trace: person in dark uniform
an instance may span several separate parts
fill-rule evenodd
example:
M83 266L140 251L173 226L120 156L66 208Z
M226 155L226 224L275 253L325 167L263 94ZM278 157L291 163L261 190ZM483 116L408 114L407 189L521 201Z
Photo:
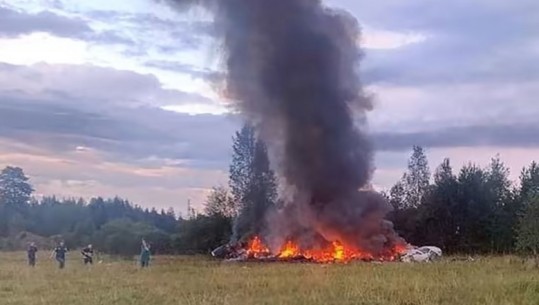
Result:
M59 268L62 269L65 267L66 255L66 254L68 251L63 241L59 243L59 244L53 251L52 256L53 254L56 260L59 264Z
M28 247L27 250L28 262L30 266L34 267L36 263L36 254L38 251L38 249L34 242L31 242Z
M93 260L94 252L93 247L90 243L88 246L82 249L81 253L83 257L83 260L85 265L89 264L91 265L93 264Z

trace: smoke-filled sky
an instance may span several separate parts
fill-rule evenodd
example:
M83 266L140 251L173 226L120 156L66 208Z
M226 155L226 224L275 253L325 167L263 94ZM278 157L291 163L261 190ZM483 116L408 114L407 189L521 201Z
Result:
M0 166L15 165L23 167L31 178L38 194L88 197L97 195L126 197L144 206L174 207L183 212L189 198L196 205L201 203L211 185L226 184L232 134L242 123L232 115L212 83L222 79L221 47L216 41L209 14L199 9L180 14L152 0L85 1L65 0L0 0ZM364 51L361 72L366 91L374 98L375 109L369 115L370 130L377 146L374 185L379 188L390 187L403 173L412 144L426 146L432 169L445 157L450 157L457 168L469 160L484 165L498 152L517 178L521 167L539 158L539 35L539 2L532 0L489 0L467 1L415 0L405 1L327 0L326 4L347 10L357 17L363 28L362 44Z

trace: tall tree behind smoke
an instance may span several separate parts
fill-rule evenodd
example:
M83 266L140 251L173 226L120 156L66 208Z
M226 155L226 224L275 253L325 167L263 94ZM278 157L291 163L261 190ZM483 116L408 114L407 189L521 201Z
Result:
M254 128L249 125L245 125L235 136L233 140L233 151L232 162L230 166L230 178L229 183L235 200L238 205L238 212L234 220L232 238L234 241L244 237L248 237L254 234L260 234L265 228L264 216L268 210L274 206L277 198L276 181L274 173L270 167L266 146L263 142L256 137Z
M203 4L215 13L216 30L221 31L226 53L227 81L227 94L237 101L236 106L249 121L253 122L277 161L279 172L288 191L288 211L271 219L278 229L268 235L280 237L293 235L297 238L317 236L329 241L338 240L373 250L381 250L389 241L391 226L382 221L387 209L387 203L377 194L357 191L368 183L372 172L372 150L365 133L354 125L354 114L362 118L371 107L370 101L363 94L358 74L360 51L357 44L360 32L357 21L349 14L327 8L318 0L168 0L180 5Z

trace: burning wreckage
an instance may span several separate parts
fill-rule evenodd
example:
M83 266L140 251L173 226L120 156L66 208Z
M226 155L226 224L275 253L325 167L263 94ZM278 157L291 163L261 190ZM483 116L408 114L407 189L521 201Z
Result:
M286 242L282 249L277 254L273 254L257 235L247 243L232 243L220 246L211 252L212 257L223 259L227 262L243 262L250 261L273 262L302 262L325 263L345 263L353 261L362 261L391 262L399 260L406 263L421 262L432 262L442 257L442 251L440 248L432 246L414 247L409 245L396 247L382 256L374 256L373 254L348 248L338 242L333 242L325 248L314 250L302 250L298 245L291 241Z
M391 209L386 199L375 191L366 189L370 184L373 171L373 150L367 130L367 112L373 108L371 99L363 90L358 72L362 52L358 45L361 35L358 21L347 12L329 7L320 0L166 0L179 10L200 5L213 14L214 36L221 40L226 73L223 91L237 112L257 130L257 136L266 143L271 162L278 175L280 195L283 205L278 211L268 211L265 201L251 200L249 211L241 211L236 222L254 224L247 230L259 234L245 244L234 243L218 248L213 252L214 256L237 260L300 260L323 262L360 260L393 261L402 256L411 261L430 259L442 253L437 249L427 253L420 248L414 250L394 231L392 223L384 218ZM233 241L244 239L235 227ZM255 184L252 193L265 192Z

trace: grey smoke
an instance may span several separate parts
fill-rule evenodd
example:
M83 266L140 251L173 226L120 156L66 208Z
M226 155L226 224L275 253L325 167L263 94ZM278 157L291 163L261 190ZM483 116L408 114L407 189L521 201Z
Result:
M345 12L325 7L320 0L168 0L181 7L199 3L214 12L216 29L220 31L225 48L227 75L227 94L237 101L236 105L246 119L255 124L260 135L266 142L275 159L280 178L286 187L282 195L286 203L285 209L268 216L270 225L265 238L275 247L285 239L292 237L309 246L335 240L375 252L383 251L399 240L389 223L382 219L389 210L387 202L378 193L358 190L368 185L373 170L371 145L364 126L354 124L354 117L364 118L367 111L371 109L371 102L363 93L358 71L361 53L357 43L360 33L359 25L353 16Z

